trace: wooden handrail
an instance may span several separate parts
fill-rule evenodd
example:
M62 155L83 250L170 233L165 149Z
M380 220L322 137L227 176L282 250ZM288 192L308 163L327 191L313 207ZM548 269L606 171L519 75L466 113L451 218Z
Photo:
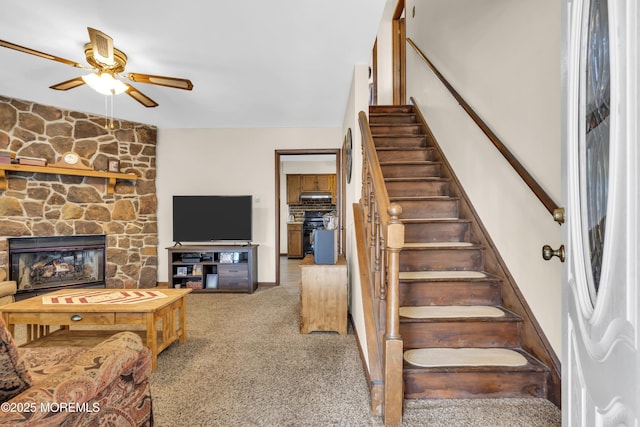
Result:
M510 151L505 145L462 97L451 85L414 42L410 38L406 38L407 42L431 69L438 78L478 126L524 181L557 222L562 223L557 218L556 210L560 208Z

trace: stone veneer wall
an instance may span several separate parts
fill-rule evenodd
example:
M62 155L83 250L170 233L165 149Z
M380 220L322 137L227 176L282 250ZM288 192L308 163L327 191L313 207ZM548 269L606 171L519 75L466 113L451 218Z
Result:
M120 172L134 172L138 177L137 181L118 180L113 194L106 194L106 179L98 178L23 172L7 172L7 189L0 193L0 266L8 265L8 237L48 236L86 234L107 234L107 254L106 279L108 288L144 288L157 286L157 203L155 186L157 127L121 120L114 120L114 129L106 130L104 117L52 107L0 96L0 150L9 150L18 155L46 158L49 164L58 162L64 152L75 152L95 170L106 171L110 160L120 160Z

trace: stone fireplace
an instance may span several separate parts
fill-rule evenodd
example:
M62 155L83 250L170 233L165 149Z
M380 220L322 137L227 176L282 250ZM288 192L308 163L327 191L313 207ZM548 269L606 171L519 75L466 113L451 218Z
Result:
M82 235L78 236L60 236L25 238L8 238L9 256L9 280L16 280L17 286L16 299L21 299L41 293L59 289L81 287L86 288L105 287L106 243L106 235Z
M13 277L13 267L9 252L9 241L18 238L34 238L43 241L49 238L100 235L106 240L102 265L92 265L81 268L103 270L98 277L88 279L90 283L101 283L108 288L149 288L157 285L157 202L155 185L157 130L154 126L118 119L114 120L114 128L105 129L105 118L100 116L0 96L0 149L17 155L44 158L49 165L59 162L65 152L76 152L84 164L96 171L107 171L111 161L119 161L119 172L136 174L137 181L117 180L113 193L108 190L105 178L14 170L6 172L6 189L0 192L0 267ZM74 275L59 266L48 283L31 284L27 286L48 288L53 281L78 275L80 267L73 265ZM89 258L88 253L81 251L68 256L64 250L53 255L63 259L68 265L70 260ZM40 277L53 273L53 265L41 266Z

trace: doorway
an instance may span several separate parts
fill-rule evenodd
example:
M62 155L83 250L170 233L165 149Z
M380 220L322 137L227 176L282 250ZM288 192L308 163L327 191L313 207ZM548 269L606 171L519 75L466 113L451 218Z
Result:
M393 105L402 105L406 104L406 73L405 69L406 55L406 35L405 12L405 0L399 0L393 16L392 25L392 31L393 45L392 49L393 61ZM415 13L415 5L412 12Z
M295 162L297 158L301 162L325 161L329 158L335 166L331 168L331 173L336 173L336 200L335 207L338 217L338 227L342 230L342 220L343 216L342 207L342 190L341 153L341 149L305 149L301 150L275 150L275 190L276 194L275 201L276 204L275 209L275 229L276 237L275 241L276 263L276 285L280 285L280 257L283 251L282 238L281 239L283 226L286 227L286 221L289 214L286 208L286 200L283 200L282 194L286 194L286 179L283 179L284 174L283 163L285 160ZM343 247L342 236L339 232L339 248Z

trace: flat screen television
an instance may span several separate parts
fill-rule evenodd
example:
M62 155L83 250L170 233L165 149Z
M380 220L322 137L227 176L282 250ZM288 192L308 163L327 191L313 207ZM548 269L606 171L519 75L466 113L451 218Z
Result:
M252 195L231 196L203 195L175 195L173 199L173 241L177 243L188 242L227 241L252 242Z

